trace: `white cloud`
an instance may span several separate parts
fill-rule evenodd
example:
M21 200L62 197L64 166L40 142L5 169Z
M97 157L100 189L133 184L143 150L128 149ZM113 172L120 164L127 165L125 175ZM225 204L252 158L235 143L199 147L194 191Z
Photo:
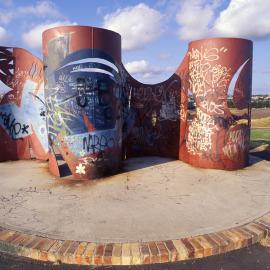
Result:
M149 67L149 62L145 60L137 60L139 61L134 61L126 63L125 66L125 67L129 73L133 75L136 74L143 73L147 71Z
M185 40L200 39L198 38L206 37L209 32L209 26L212 21L214 17L214 11L218 3L217 1L213 1L207 4L204 0L185 0L182 4L180 10L176 16L176 20L180 27L179 31L178 31L180 39Z
M164 77L167 77L171 75L176 69L175 67L162 67L150 65L149 61L143 60L137 60L139 61L135 61L129 62L124 65L128 72L138 80L139 80L145 83L155 83L159 81L164 80Z
M216 14L217 6L218 8L221 0L213 0L209 2L205 0L185 0L182 4L180 9L176 16L176 20L180 27L178 32L180 39L187 40L191 40L201 38L217 36L221 36L241 37L254 39L259 38L265 38L270 37L270 0L231 0L228 6L218 14Z
M222 11L216 21L213 29L214 33L217 33L224 36L236 36L250 38L262 38L270 36L270 0L231 0L230 4L226 9Z
M34 5L23 6L13 7L8 7L10 8L0 10L0 23L5 24L7 24L16 19L27 16L32 16L42 18L63 18L63 17L56 7L55 4L50 1L42 1L38 2Z
M0 26L0 41L2 44L8 40L8 34L5 28L4 28Z
M39 49L41 49L42 43L42 32L46 30L47 29L59 26L68 25L74 25L77 23L72 23L68 21L58 21L53 23L41 24L36 26L29 31L22 34L22 39L25 44L30 48Z
M61 13L58 11L56 7L52 2L48 1L40 1L42 2L37 2L36 5L32 5L28 6L18 7L17 12L21 13L22 14L33 15L39 17L62 17Z
M163 21L164 17L161 13L143 3L137 5L120 9L113 13L105 15L103 25L103 27L117 32L121 34L122 38L122 48L128 50L143 48L147 44L155 40L160 36L164 29Z

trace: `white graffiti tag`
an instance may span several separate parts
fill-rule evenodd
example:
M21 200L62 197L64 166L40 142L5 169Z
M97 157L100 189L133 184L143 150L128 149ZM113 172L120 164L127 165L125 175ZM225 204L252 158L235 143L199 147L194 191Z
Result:
M192 154L199 154L203 152L207 152L211 151L212 147L212 135L215 133L213 132L219 128L216 126L213 118L203 112L198 108L197 109L197 115L190 125L187 139L186 144L188 152Z
M225 66L220 65L214 62L219 59L219 53L228 51L224 48L213 48L209 49L200 47L200 50L193 48L189 53L189 74L190 78L189 81L192 92L196 98L201 97L206 97L209 93L213 93L217 88L221 88L225 95L225 91L230 79L229 69Z

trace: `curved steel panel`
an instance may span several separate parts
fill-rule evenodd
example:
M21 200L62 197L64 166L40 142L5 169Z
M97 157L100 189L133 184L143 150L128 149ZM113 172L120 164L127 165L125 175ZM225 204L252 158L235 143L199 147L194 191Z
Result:
M198 167L225 169L229 170L242 168L248 165L248 156L250 136L250 128L251 110L250 106L252 71L252 42L244 39L230 38L216 38L194 41L190 43L186 59L186 64L184 68L186 76L184 79L187 86L183 94L186 98L182 99L181 110L181 122L180 159ZM197 110L192 115L188 115L187 103L189 94L188 89L193 96ZM234 112L229 109L227 103L229 89L232 90L232 97L235 107Z
M6 93L0 103L0 161L35 158L40 159L48 159L48 142L45 117L46 111L44 100L43 67L42 61L24 49L8 47L0 47L0 80L12 90Z
M119 34L103 29L80 26L67 26L49 29L43 33L43 49L45 69L45 94L47 109L47 121L50 146L50 159L49 166L52 173L56 175L63 175L71 173L75 179L92 179L116 172L121 164L122 138L122 126L121 83L119 67L121 63L121 39Z

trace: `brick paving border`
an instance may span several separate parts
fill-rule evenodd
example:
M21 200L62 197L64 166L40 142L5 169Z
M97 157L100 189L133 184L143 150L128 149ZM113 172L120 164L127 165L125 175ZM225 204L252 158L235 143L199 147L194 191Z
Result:
M58 240L19 232L0 227L0 250L11 254L49 262L60 262L66 264L89 265L95 266L106 265L138 265L158 263L165 263L205 257L219 254L246 247L255 243L270 235L270 212L265 215L251 222L244 225L213 233L179 239L161 241L143 242L117 243L100 243L65 240Z

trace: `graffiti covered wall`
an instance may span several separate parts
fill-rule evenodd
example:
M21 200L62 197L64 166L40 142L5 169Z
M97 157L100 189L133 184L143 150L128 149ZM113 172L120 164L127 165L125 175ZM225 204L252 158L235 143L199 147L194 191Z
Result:
M252 66L252 42L248 40L232 38L217 38L215 39L208 39L191 42L189 48L184 64L178 70L179 75L184 82L182 89L181 116L180 159L198 167L226 169L235 169L242 168L248 165L248 157L250 134L250 109ZM194 98L196 109L190 112L187 107L188 98L191 94ZM228 91L232 96L235 108L232 112L227 106Z
M250 108L252 61L252 42L244 39L236 39L220 38L195 41L190 43L188 52L175 73L167 81L154 85L142 84L130 76L121 62L121 38L117 33L99 28L76 26L51 28L43 33L43 48L45 71L45 102L47 110L47 124L50 149L49 168L54 175L61 176L71 174L76 179L92 179L117 172L120 168L122 160L135 156L154 155L177 158L198 167L226 169L237 169L248 165L248 155L250 128ZM236 108L232 112L227 106L228 93L231 95ZM194 98L196 109L191 111L188 106L190 97Z
M175 74L165 82L155 85L145 85L138 82L129 75L123 66L121 60L121 39L117 33L99 28L75 26L69 27L59 27L47 30L43 35L43 49L45 66L47 119L50 148L49 166L52 173L59 176L71 173L76 179L92 179L116 172L120 168L122 160L131 156L154 155L167 156L177 158L179 145L179 100L180 78ZM170 138L166 135L170 132Z
M125 158L137 156L152 155L175 158L178 158L179 138L179 122L180 86L180 78L175 73L167 80L161 83L153 85L142 84L133 78L124 70L125 74L124 75L123 92L124 124L123 129Z
M48 140L46 128L46 121L45 117L46 111L44 101L43 72L43 65L42 61L25 50L20 48L0 47L0 80L11 90L4 95L0 103L0 161L35 158L47 160L48 154Z
M45 94L47 110L47 121L50 146L50 153L49 166L52 173L56 175L71 174L77 179L92 179L118 171L121 164L122 140L122 124L121 83L119 66L121 62L121 42L120 35L111 31L91 27L71 26L69 27L58 27L47 30L43 34L43 48L46 80L45 89Z

